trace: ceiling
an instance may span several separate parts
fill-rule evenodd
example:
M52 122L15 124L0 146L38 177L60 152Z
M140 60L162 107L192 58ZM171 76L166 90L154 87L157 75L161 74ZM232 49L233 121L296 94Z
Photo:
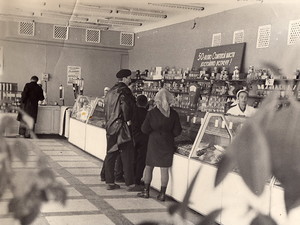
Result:
M185 3L184 0L178 1L164 1L163 3L159 0L0 0L0 20L25 21L31 21L80 27L108 30L113 30L129 32L139 32L191 20L224 11L240 7L251 4L259 4L267 0L194 0L193 3Z

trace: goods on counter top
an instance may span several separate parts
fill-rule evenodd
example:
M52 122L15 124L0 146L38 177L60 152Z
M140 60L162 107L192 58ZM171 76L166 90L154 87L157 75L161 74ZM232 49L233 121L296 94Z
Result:
M200 149L197 149L196 154L198 156L201 161L203 161L207 162L211 164L216 164L220 161L222 157L225 152L225 148L219 145L216 145L210 146L209 143L205 143L207 144L201 144L203 145L198 148Z

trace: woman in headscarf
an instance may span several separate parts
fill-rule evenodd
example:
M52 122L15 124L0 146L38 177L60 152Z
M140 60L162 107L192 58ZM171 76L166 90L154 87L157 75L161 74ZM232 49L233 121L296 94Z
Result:
M178 136L181 133L182 129L180 122L178 113L170 107L174 100L174 96L170 92L163 88L155 96L154 100L156 107L149 111L142 125L141 130L145 133L149 135L149 138L147 151L145 172L144 179L145 186L144 191L138 194L139 197L145 198L149 198L149 191L150 185L152 178L152 174L154 167L160 167L161 175L161 191L157 198L162 201L165 201L165 194L169 178L168 170L172 165L173 159L173 155L175 150L174 141L174 137Z

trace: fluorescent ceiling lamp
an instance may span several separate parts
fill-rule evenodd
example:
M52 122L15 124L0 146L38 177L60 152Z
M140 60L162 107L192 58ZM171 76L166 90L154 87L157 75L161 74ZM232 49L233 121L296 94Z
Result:
M164 19L167 18L167 15L164 14L150 13L138 11L128 10L122 9L118 9L117 8L116 13L135 16L147 17L156 18L160 18Z
M166 3L148 3L149 5L165 7L181 9L187 10L202 11L204 10L204 7L191 5L180 4Z
M129 22L127 21L134 22L143 22L146 20L136 19L127 18L117 17L103 17L104 20L111 20L124 21Z
M98 18L97 23L102 24L114 25L129 26L142 26L142 23L134 22L125 21L113 20L107 20L99 19Z
M72 14L60 12L53 12L47 11L49 12L42 12L41 15L43 17L47 17L55 19L57 19L57 17L64 19L78 21L82 22L86 22L90 19L87 17L82 17L77 14Z
M113 12L113 10L94 5L90 5L81 3L73 4L68 4L62 3L64 4L59 4L59 8L66 9L70 9L68 10L74 11L75 9L79 11L81 10L92 11L100 13L107 13L109 14Z
M30 21L30 22L34 21L34 13L30 13L27 15L17 15L4 13L0 13L0 20L4 20L17 21L21 21L19 20L26 21Z
M69 21L68 27L69 25L69 27L78 28L89 28L103 30L107 30L112 26L108 25L104 25L96 23L88 22L81 22L73 21Z

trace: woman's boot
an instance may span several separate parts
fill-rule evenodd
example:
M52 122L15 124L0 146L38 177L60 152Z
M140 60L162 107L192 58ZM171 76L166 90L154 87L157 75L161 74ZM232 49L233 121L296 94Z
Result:
M161 201L165 201L165 196L166 188L168 187L165 187L161 186L161 190L159 196L158 194L157 199Z
M139 197L144 198L149 198L149 196L150 184L145 184L144 190L136 195Z

